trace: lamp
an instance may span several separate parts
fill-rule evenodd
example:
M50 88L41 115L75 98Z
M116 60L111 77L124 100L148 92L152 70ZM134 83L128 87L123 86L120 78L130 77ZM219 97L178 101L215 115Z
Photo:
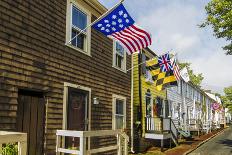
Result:
M93 100L93 104L98 105L99 103L99 98L98 97L94 97Z

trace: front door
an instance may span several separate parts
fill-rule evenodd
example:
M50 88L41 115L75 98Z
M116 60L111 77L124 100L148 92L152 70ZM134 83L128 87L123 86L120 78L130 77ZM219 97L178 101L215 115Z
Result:
M67 103L68 101L67 108L67 130L85 131L86 130L88 129L88 102L89 92L87 91L82 90L74 88L68 88L68 98ZM70 147L75 148L79 146L79 138L67 138L66 141L66 147Z
M42 93L35 92L31 91L19 91L18 97L18 101L17 122L17 131L27 133L28 139L27 137L28 151L27 149L28 155L39 155L43 154L44 131L45 108L45 101Z

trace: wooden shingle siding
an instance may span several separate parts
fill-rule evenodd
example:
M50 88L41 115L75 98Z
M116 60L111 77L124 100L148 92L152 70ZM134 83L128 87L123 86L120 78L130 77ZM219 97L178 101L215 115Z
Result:
M66 16L66 0L54 1L56 0L40 1L25 0L15 1L1 0L0 5L0 130L16 130L17 105L18 89L32 89L44 91L48 100L46 119L45 142L46 143L45 150L47 154L54 152L56 139L55 135L56 129L62 129L63 113L63 94L64 82L67 82L88 87L92 89L92 97L97 97L101 100L99 105L92 105L91 118L91 130L112 129L112 93L127 97L127 119L127 128L130 128L130 83L131 85L130 71L126 74L112 67L112 59L113 47L112 40L99 33L92 29L91 40L91 57L65 46ZM131 67L130 56L127 56L127 69ZM104 145L107 141L102 140L100 145Z

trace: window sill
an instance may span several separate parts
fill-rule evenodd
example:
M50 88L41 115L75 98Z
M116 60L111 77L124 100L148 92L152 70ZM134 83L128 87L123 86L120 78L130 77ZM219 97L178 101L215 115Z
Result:
M114 68L120 71L125 73L126 75L127 71L116 66L111 66Z
M93 56L89 53L91 52L85 52L82 50L76 47L71 45L72 44L66 43L65 44L66 46L75 50L88 56L92 57Z

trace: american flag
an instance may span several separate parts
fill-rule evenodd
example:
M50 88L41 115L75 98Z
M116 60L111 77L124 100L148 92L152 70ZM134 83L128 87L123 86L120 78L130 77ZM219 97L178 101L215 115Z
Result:
M147 32L136 25L134 20L131 17L123 5L124 4L120 4L119 6L114 9L107 15L92 26L94 28L111 38L112 38L118 41L121 45L127 49L128 54L130 54L134 52L139 51L144 48L150 45L151 45L152 41L151 42L151 37L148 32Z
M176 78L176 80L180 80L180 71L178 70L180 70L175 58L171 59L171 60L173 68L173 72Z
M171 62L170 59L169 53L162 55L158 57L158 62L160 66L162 72L164 72L173 71L173 67Z

